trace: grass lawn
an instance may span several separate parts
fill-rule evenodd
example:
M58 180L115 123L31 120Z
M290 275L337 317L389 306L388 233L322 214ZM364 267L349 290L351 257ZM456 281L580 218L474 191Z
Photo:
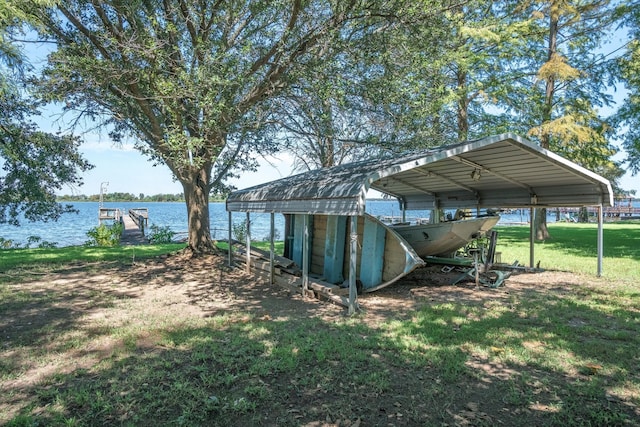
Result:
M597 270L597 224L552 223L548 227L552 238L543 242L536 242L534 246L534 254L535 264L539 262L541 268L589 274L595 274ZM640 274L640 224L626 223L605 223L603 229L603 276L612 279L624 279L629 278L637 280ZM499 234L497 251L501 252L502 261L508 263L518 260L523 265L529 265L529 226L524 226L495 227Z
M0 425L15 426L177 425L198 426L533 426L640 426L640 225L605 224L604 278L595 277L595 225L555 224L551 226L552 240L536 244L536 259L545 267L572 271L512 275L502 289L476 289L471 285L454 286L435 280L443 273L425 270L383 290L359 297L365 310L349 318L340 307L300 297L259 282L239 269L227 270L224 257L189 258L175 254L182 245L103 249L73 248L0 251ZM528 264L528 227L499 227L499 250L505 263L516 259Z
M32 268L36 266L48 267L76 262L103 262L107 261L126 262L131 262L181 250L185 244L165 244L132 246L98 247L75 246L60 248L48 248L14 249L0 250L0 273L18 268Z

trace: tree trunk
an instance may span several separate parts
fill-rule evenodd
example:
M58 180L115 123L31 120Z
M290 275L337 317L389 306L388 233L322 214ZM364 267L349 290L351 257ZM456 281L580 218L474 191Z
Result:
M555 80L553 76L549 76L546 81L545 94L545 103L543 113L543 123L549 122L552 117L552 113L555 90ZM540 208L535 210L535 234L536 240L547 240L550 236L547 225L547 212L545 208ZM550 15L548 54L548 61L551 61L557 50L558 22L558 15L552 11ZM545 133L541 137L541 147L545 149L550 149L550 135Z
M534 210L534 215L535 239L539 241L543 241L549 239L550 235L548 229L546 220L547 212L547 208L539 208Z
M186 180L182 182L186 203L188 219L188 247L194 255L198 255L216 252L211 238L210 227L209 198L209 177L210 173L206 167L195 172L193 179Z
M458 100L457 115L457 121L458 141L464 141L468 140L469 126L469 120L468 111L470 102L467 96L467 73L458 70L457 75L457 88L461 98Z
M578 218L578 222L584 223L588 223L589 221L589 216L588 211L586 207L581 207L579 211Z

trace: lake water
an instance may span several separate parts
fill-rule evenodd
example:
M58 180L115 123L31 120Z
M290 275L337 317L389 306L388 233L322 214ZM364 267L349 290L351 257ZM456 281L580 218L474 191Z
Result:
M19 228L0 223L0 237L24 246L30 236L38 236L44 241L55 243L59 246L82 245L88 238L85 232L98 225L98 202L77 202L72 205L78 210L79 214L64 214L58 222L43 223L39 222L33 223L25 222ZM186 237L187 223L186 205L182 202L161 202L149 203L127 202L105 202L102 206L110 208L120 208L126 212L129 208L147 207L149 214L149 225L154 224L161 227L167 226L173 231L177 233L176 237ZM210 203L210 218L212 238L222 239L228 237L228 215L222 202ZM375 216L400 216L401 212L397 201L387 200L367 200L367 212ZM263 240L269 236L270 215L251 213L251 232L253 240ZM529 209L524 209L501 215L500 224L527 223L529 219ZM283 236L284 220L282 215L275 215L276 236ZM429 211L409 211L406 216L411 217L429 218ZM233 223L241 223L247 216L243 213L233 213ZM555 222L555 212L550 210L548 221Z

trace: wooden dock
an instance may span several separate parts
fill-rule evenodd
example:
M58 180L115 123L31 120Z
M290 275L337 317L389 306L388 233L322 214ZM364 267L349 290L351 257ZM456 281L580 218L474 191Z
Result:
M136 245L149 243L145 236L145 231L148 226L148 212L147 208L140 208L130 209L127 215L124 211L118 208L99 208L99 214L98 216L100 225L104 221L108 220L122 222L124 229L119 242L123 245Z
M122 215L122 221L124 226L124 230L121 236L120 243L123 245L135 245L144 244L148 243L148 242L143 232L132 218L128 215Z

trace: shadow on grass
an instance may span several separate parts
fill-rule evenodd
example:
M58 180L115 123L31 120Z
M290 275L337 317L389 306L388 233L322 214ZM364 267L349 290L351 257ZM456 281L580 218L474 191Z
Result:
M250 315L227 318L211 317L203 327L181 326L159 329L151 341L140 336L131 345L118 349L92 368L52 373L24 391L31 401L8 425L201 425L228 426L245 425L296 426L345 425L360 420L362 425L537 425L634 425L640 418L638 392L640 385L637 307L617 308L615 312L592 307L591 303L566 295L550 296L535 293L522 300L513 298L507 302L488 301L475 306L459 303L434 304L415 312L410 320L392 320L368 327L359 317L330 321L312 317L275 319ZM74 329L73 312L69 321L60 320L56 329L59 336ZM61 299L54 298L47 302L52 310Z
M30 359L37 359L47 354L63 352L76 345L80 345L86 337L81 335L79 323L82 318L100 310L111 307L119 300L135 298L137 293L124 290L104 289L97 291L95 286L85 281L84 285L74 286L72 290L58 291L51 289L23 290L12 290L10 295L5 293L0 301L0 334L3 350L12 349L29 349ZM22 353L9 351L8 355L4 356L0 362L0 378L11 378L23 371L32 368L30 361L23 357ZM106 336L112 332L109 328L92 333L93 338L99 335Z

